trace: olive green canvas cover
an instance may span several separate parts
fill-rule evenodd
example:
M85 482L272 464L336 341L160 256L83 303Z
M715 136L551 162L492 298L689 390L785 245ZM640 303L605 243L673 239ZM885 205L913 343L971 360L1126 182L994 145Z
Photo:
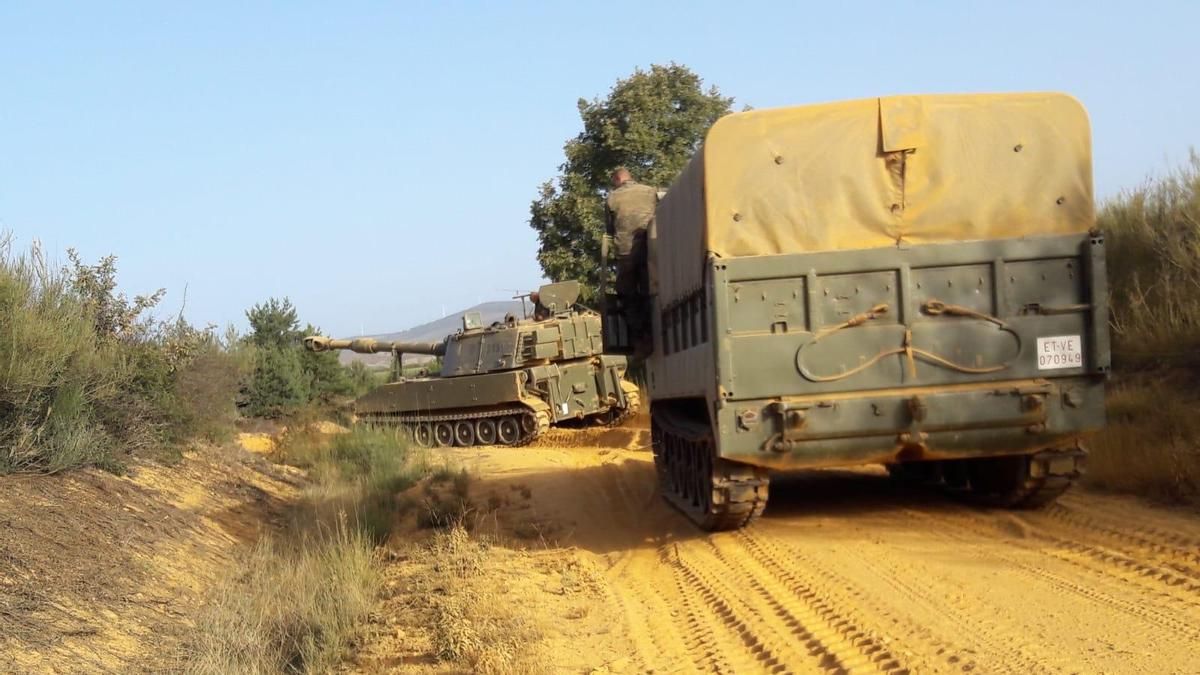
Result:
M1073 97L1056 93L900 96L738 113L721 118L709 132L703 146L668 191L658 208L651 254L656 260L653 283L662 303L670 302L702 286L703 262L710 255L724 258L832 250L843 250L1086 232L1094 222L1089 121L1083 107Z

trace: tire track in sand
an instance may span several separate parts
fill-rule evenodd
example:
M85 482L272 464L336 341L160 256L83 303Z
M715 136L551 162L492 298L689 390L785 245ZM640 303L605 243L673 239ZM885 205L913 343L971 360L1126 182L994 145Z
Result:
M915 657L927 663L911 663L912 672L943 671L969 672L976 669L978 653L969 647L952 644L938 638L924 625L912 623L911 613L901 614L884 606L856 588L854 583L793 546L775 542L751 529L737 533L747 551L798 599L813 609L825 624L838 631L867 655L878 655L873 643L863 638L867 633L846 616L848 608L856 608L886 628L892 643L916 652ZM977 619L978 607L969 605L956 598L938 598L933 602L906 580L926 578L924 573L914 571L901 575L865 556L855 556L877 578L886 580L889 587L905 596L910 603L932 614L947 616L991 656L998 658L983 672L1020 674L1045 672L1044 660L1028 653L1028 647L1014 637L1021 634L995 636L995 621Z
M608 590L625 620L625 628L635 649L633 659L638 672L654 672L673 671L682 663L690 662L689 648L674 620L679 611L662 597L665 589L653 583L662 576L658 555L654 549L636 547L619 554L619 558L606 573ZM600 496L611 506L612 526L633 533L632 539L639 539L638 533L647 525L640 519L635 486L630 486L629 468L609 461L605 466Z
M661 604L660 589L652 589L637 581L643 577L630 569L637 552L627 554L607 572L608 591L625 622L625 629L634 648L633 660L638 672L651 672L663 670L661 663L679 663L687 659L687 648L672 624L654 619L665 615L663 606L650 606L655 599ZM627 587L624 580L633 580L632 585Z
M1112 609L1159 630L1142 630L1140 634L1184 641L1189 644L1200 639L1200 626L1168 615L1143 602L1133 602L1113 596L1102 589L1124 579L1104 570L1096 570L1069 557L1062 560L1086 572L1092 579L1092 583L1070 579L1006 553L1003 546L990 547L985 555L980 553L973 546L961 546L963 552L974 557L994 561L1004 561L1009 568L1039 580L1050 587ZM963 537L963 530L985 540L996 540L997 532L985 519L982 523L978 513L962 512L940 513L935 517L919 511L905 510L912 516L930 523L929 532L938 536L967 544L978 544L980 540ZM1045 555L1048 551L1021 544L1019 539L1006 538L1002 541L1007 545L1017 543L1022 551ZM946 529L945 525L956 525L959 531Z
M1166 568L1134 558L1128 553L1072 538L1066 538L1048 533L1036 524L1018 520L1028 525L1031 536L1057 547L1043 552L1065 562L1129 581L1140 586L1171 604L1185 607L1200 608L1200 582L1178 573L1174 568Z
M1162 530L1144 522L1135 514L1132 520L1127 516L1121 523L1114 523L1103 517L1091 512L1084 513L1080 508L1059 504L1053 504L1040 511L1028 512L1032 515L1044 516L1048 519L1060 521L1087 532L1100 532L1115 540L1131 542L1196 565L1200 568L1200 537L1194 538L1180 533Z
M729 634L727 626L714 617L711 607L697 597L697 588L683 572L681 566L673 563L668 547L664 546L660 551L661 562L672 570L674 583L678 592L685 615L684 622L689 655L700 671L720 673L733 673L748 672L761 662L759 656L747 649L745 643Z
M1056 506L1080 514L1087 513L1086 517L1110 527L1122 530L1134 525L1142 536L1155 538L1163 542L1193 550L1200 546L1200 521L1195 520L1193 512L1180 513L1169 508L1148 506L1136 498L1091 492L1082 490L1069 492L1056 502Z
M1115 527L1061 505L1054 505L1042 511L1025 514L1012 514L1014 519L1028 526L1036 535L1042 536L1047 528L1068 537L1068 542L1085 553L1125 568L1140 576L1153 578L1170 586L1180 586L1195 593L1200 593L1200 540L1191 540L1184 536L1157 533L1153 530L1138 530ZM1098 539L1114 551L1107 551L1086 541ZM1148 557L1166 569L1138 560ZM1130 527L1140 527L1136 520L1126 524Z
M821 664L827 667L836 666L840 672L855 673L862 672L889 673L893 675L907 675L910 671L875 637L832 609L832 603L826 602L814 593L804 594L789 586L762 563L743 541L728 537L714 538L707 541L712 553L733 579L741 579L758 598L761 611L775 615L782 631L801 640L811 655L821 656Z

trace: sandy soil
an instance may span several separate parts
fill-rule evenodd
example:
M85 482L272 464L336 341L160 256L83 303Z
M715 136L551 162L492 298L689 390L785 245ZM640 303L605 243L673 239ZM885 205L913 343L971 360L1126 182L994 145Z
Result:
M478 514L476 531L501 542L502 563L496 566L497 599L538 615L544 638L540 662L554 672L964 672L987 673L1098 672L1145 673L1200 672L1200 516L1149 507L1135 500L1075 490L1047 511L1017 513L976 509L935 494L895 485L881 469L811 472L773 477L769 509L759 522L742 532L705 535L658 499L645 429L604 431L554 431L548 440L529 448L448 451L449 456L478 474L474 500L497 507ZM363 649L356 663L367 672L435 668L423 638L401 625ZM569 570L581 570L588 582L571 591L563 580ZM402 580L407 561L397 560L390 574ZM385 624L405 607L384 607Z
M188 452L172 467L134 459L128 475L117 476L89 469L58 476L7 476L0 479L0 673L100 673L179 672L194 616L214 581L227 573L238 549L257 539L295 496L302 481L297 471L278 466L233 447Z

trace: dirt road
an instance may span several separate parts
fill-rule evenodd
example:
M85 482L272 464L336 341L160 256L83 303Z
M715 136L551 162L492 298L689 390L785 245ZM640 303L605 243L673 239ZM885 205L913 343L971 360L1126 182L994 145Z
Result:
M568 668L599 666L629 672L965 672L988 673L1091 672L1200 672L1200 517L1146 507L1135 500L1075 491L1046 511L1016 513L975 509L934 494L896 485L880 470L813 472L773 477L770 506L761 521L741 532L707 535L696 530L656 497L652 459L643 433L562 431L538 447L463 452L458 458L480 475L479 493L522 490L529 496L521 511L499 516L509 526L532 523L543 548L578 552L599 572L609 613L597 613L589 625L554 619L551 631L572 652L555 665Z

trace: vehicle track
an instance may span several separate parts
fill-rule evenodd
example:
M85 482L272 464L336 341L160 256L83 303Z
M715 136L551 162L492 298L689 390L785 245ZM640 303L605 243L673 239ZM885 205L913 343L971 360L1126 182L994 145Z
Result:
M610 584L611 594L626 620L626 630L635 645L634 664L639 672L661 672L679 664L694 662L689 647L674 620L677 611L663 599L664 588L660 587L649 587L638 580L654 577L641 568L641 557L629 556L609 572L610 578L623 579L626 583ZM671 621L663 621L662 617L671 617ZM651 564L657 567L657 560Z
M660 620L664 616L672 616L673 609L663 597L663 589L645 583L656 576L650 571L659 566L658 557L647 551L637 549L614 555L606 577L621 583L609 583L609 592L627 621L627 632L636 650L633 659L635 669L641 672L661 672L681 663L691 661L686 642L674 622ZM638 486L630 484L629 473L614 461L601 466L601 479L588 489L607 505L612 529L623 528L634 534L645 525L637 519L647 500L638 496Z

